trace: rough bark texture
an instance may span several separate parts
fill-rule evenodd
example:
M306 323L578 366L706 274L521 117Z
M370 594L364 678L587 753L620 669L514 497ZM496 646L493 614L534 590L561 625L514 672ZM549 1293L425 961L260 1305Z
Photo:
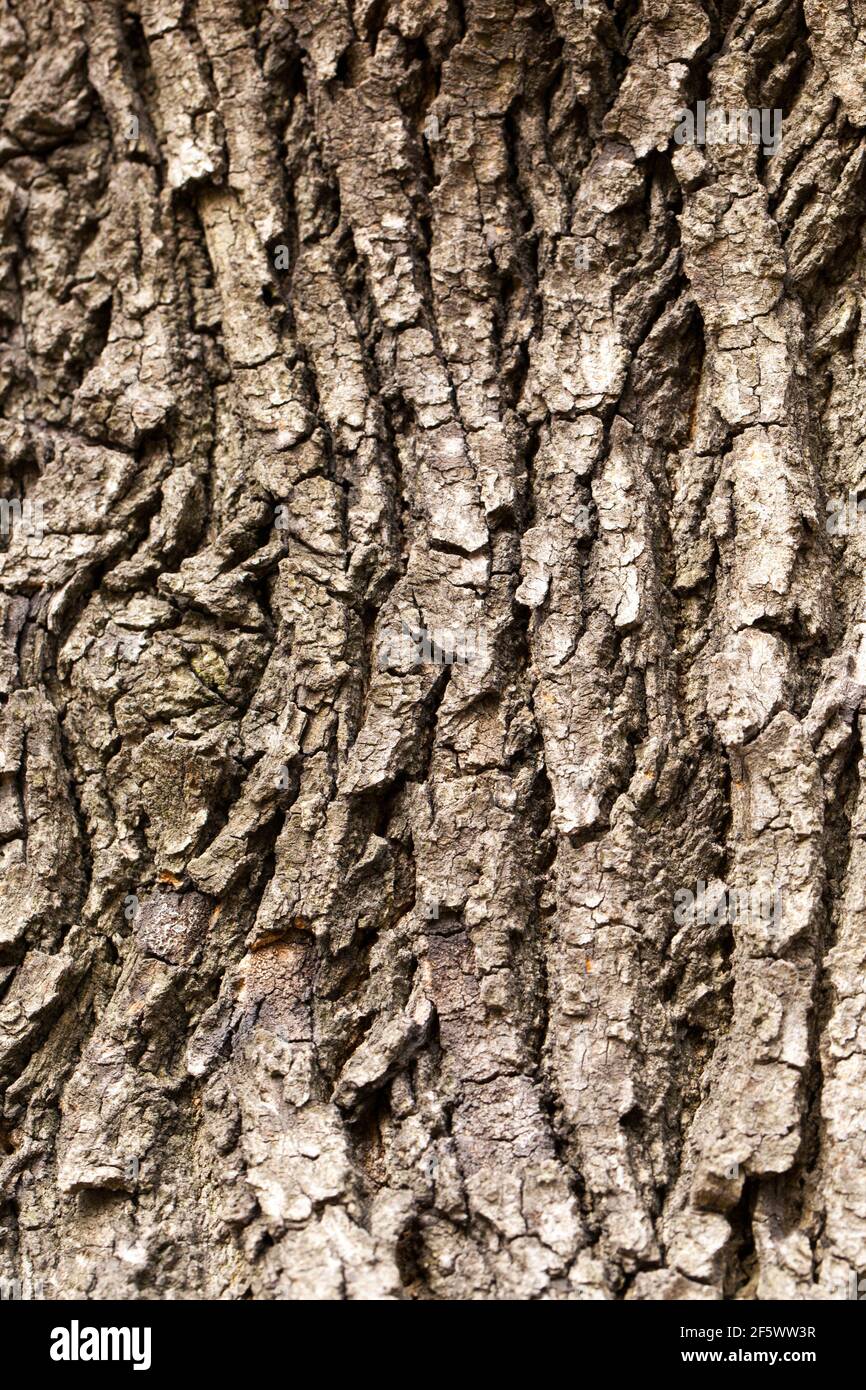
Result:
M866 0L622 0L249 0L8 0L2 19L0 494L7 502L0 571L0 1277L65 1298L841 1299L866 1264L866 781L860 709L866 687L865 524L855 506L863 471ZM782 110L782 145L676 143L677 113L700 102L726 111ZM733 893L762 888L780 911L733 911ZM678 895L702 886L717 910L677 913ZM474 649L452 664L445 632Z

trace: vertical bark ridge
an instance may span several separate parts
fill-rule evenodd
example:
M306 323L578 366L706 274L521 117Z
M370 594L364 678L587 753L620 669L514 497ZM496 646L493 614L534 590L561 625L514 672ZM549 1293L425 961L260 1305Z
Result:
M0 396L0 1279L42 1280L63 1298L590 1299L841 1298L866 1260L863 1206L862 864L863 528L860 518L866 14L825 4L476 0L431 7L400 0L64 0L50 8L20 0L0 26ZM700 102L708 112L782 114L782 140L679 142L675 130Z

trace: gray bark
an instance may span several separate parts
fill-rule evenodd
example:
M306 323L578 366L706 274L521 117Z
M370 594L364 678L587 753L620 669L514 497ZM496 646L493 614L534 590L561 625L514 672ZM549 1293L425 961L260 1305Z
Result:
M861 712L866 683L863 481L866 0L726 0L718 7L689 0L274 0L11 0L2 10L0 499L0 1277L64 1298L567 1299L841 1299L866 1265L866 808ZM698 107L743 115L730 141L678 142L677 122ZM779 148L752 140L747 111L783 114Z

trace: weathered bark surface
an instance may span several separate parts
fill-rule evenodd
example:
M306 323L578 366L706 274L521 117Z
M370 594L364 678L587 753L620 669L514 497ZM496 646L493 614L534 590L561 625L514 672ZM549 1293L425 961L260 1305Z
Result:
M0 497L26 504L0 543L0 1276L63 1297L591 1299L840 1298L866 1263L866 802L860 707L866 687L866 517L827 528L827 507L862 482L866 371L864 292L866 0L701 4L691 0L273 0L9 0L2 15ZM700 101L724 110L781 109L782 145L675 143L677 112ZM782 911L676 915L677 895L703 882L709 896L769 884ZM476 641L467 663L438 660L445 632ZM432 634L433 648L391 641L404 631Z

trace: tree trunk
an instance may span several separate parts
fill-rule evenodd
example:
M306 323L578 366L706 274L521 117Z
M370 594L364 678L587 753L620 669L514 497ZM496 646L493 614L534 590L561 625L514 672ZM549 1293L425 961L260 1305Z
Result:
M866 365L863 226L866 0L701 4L691 0L191 0L17 0L2 19L2 361L0 758L0 1280L58 1298L573 1299L843 1298L866 1265L866 812L859 712L866 685L866 520L858 510Z

